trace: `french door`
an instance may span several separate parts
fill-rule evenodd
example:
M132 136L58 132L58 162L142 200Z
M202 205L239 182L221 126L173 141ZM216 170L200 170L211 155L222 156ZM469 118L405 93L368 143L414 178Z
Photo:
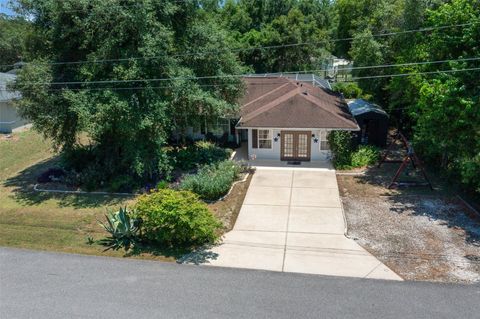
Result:
M311 132L307 131L281 131L281 160L286 161L310 161L311 153L311 145L310 140Z

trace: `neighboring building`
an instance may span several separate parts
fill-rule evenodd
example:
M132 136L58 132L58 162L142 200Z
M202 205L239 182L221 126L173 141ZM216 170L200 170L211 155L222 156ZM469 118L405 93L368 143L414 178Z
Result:
M15 81L16 75L8 73L0 73L0 133L11 133L15 129L25 125L27 122L19 116L16 109L13 104L13 100L20 98L20 93L12 91L7 89L9 83Z
M237 125L237 139L248 140L248 155L250 159L261 159L291 161L309 161L324 160L330 157L330 153L327 138L330 131L337 130L358 131L359 128L346 103L341 95L313 82L297 80L280 76L244 77L246 84L246 93L241 102L241 117Z
M332 88L329 81L323 78L321 78L314 74L294 73L266 73L264 74L253 74L246 77L248 78L271 77L282 77L305 83L308 83L316 87L321 87L332 91Z
M348 102L348 106L352 114L355 118L361 129L356 135L356 140L358 144L369 144L384 147L387 142L389 115L379 106L361 99L357 99Z

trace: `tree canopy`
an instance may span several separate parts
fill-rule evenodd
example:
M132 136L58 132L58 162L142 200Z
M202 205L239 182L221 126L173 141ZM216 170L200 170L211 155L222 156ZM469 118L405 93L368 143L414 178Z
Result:
M119 174L130 174L147 179L163 174L165 166L162 148L172 131L184 132L187 126L235 111L238 97L242 94L242 85L238 77L228 76L245 72L234 53L224 49L230 46L227 35L197 2L159 1L148 0L125 2L125 6L113 6L108 1L70 0L60 2L53 0L21 0L23 10L34 16L32 25L42 45L36 52L36 58L19 73L17 87L24 95L18 106L22 114L33 121L35 128L51 138L59 149L69 152L79 149L88 150L93 162L93 170L104 173L106 178ZM88 146L81 146L81 134L89 136ZM84 61L80 63L64 63L52 64L45 61ZM192 78L198 76L222 76L217 78L200 80Z
M185 136L187 127L236 113L238 99L244 91L238 75L247 72L263 73L322 69L333 55L352 60L355 67L352 76L358 79L359 92L387 108L391 114L392 124L402 129L412 140L422 157L471 189L480 192L480 119L478 74L480 50L480 2L465 0L225 0L164 0L106 0L19 0L18 12L29 17L29 21L0 18L0 60L10 64L24 56L29 63L19 75L17 86L24 98L18 103L22 114L32 120L36 128L54 140L56 146L65 153L83 150L92 159L93 171L103 171L106 175L131 174L146 179L164 174L167 170L163 148L173 130ZM14 41L15 30L23 30L19 41ZM48 63L53 61L71 61L76 63ZM453 71L470 68L470 73Z
M27 38L30 30L28 22L21 18L15 18L9 17L3 14L0 14L0 72L11 70L13 64L20 61L26 57L27 51L26 47L27 45Z

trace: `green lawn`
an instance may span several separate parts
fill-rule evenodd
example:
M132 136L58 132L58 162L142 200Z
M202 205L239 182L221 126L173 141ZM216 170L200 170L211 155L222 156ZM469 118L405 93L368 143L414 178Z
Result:
M107 208L117 209L119 206L128 204L125 198L119 198L111 196L49 194L34 192L32 188L39 173L55 164L57 160L50 143L33 130L15 134L12 139L7 139L0 135L0 245L13 247L99 255L123 256L123 251L103 253L103 247L96 245L88 245L87 240L88 236L98 240L106 235L96 220L103 220ZM151 253L141 253L138 257L168 259L161 254Z

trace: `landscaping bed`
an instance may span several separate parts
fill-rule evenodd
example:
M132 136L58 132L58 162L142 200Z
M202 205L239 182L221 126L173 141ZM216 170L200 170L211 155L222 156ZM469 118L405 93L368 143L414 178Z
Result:
M480 219L470 212L456 196L456 191L443 182L433 173L429 174L434 186L434 191L424 187L390 190L386 188L399 165L386 164L379 168L369 168L363 176L337 175L339 187L348 225L348 235L357 239L358 243L407 280L416 280L471 283L480 282Z
M0 140L0 153L5 155L0 158L0 245L12 247L109 256L132 256L138 258L175 261L186 250L169 247L147 247L126 253L122 250L104 252L105 248L95 243L109 234L99 225L99 221L105 222L105 215L108 211L115 211L122 207L135 207L136 199L132 197L88 194L59 194L43 192L35 192L33 188L42 173L53 167L57 167L60 160L51 150L51 144L33 131L17 134L11 139ZM206 204L208 208L221 223L220 232L226 232L233 226L248 188L250 177L244 182L236 183L228 195L218 201ZM46 187L60 186L61 182L40 184ZM245 176L243 172L234 178L241 180ZM72 188L64 187L65 191Z
M227 232L233 229L235 223L241 208L249 186L253 175L253 171L246 178L244 182L239 182L235 184L228 195L224 199L211 203L208 205L213 214L222 222L224 232Z

